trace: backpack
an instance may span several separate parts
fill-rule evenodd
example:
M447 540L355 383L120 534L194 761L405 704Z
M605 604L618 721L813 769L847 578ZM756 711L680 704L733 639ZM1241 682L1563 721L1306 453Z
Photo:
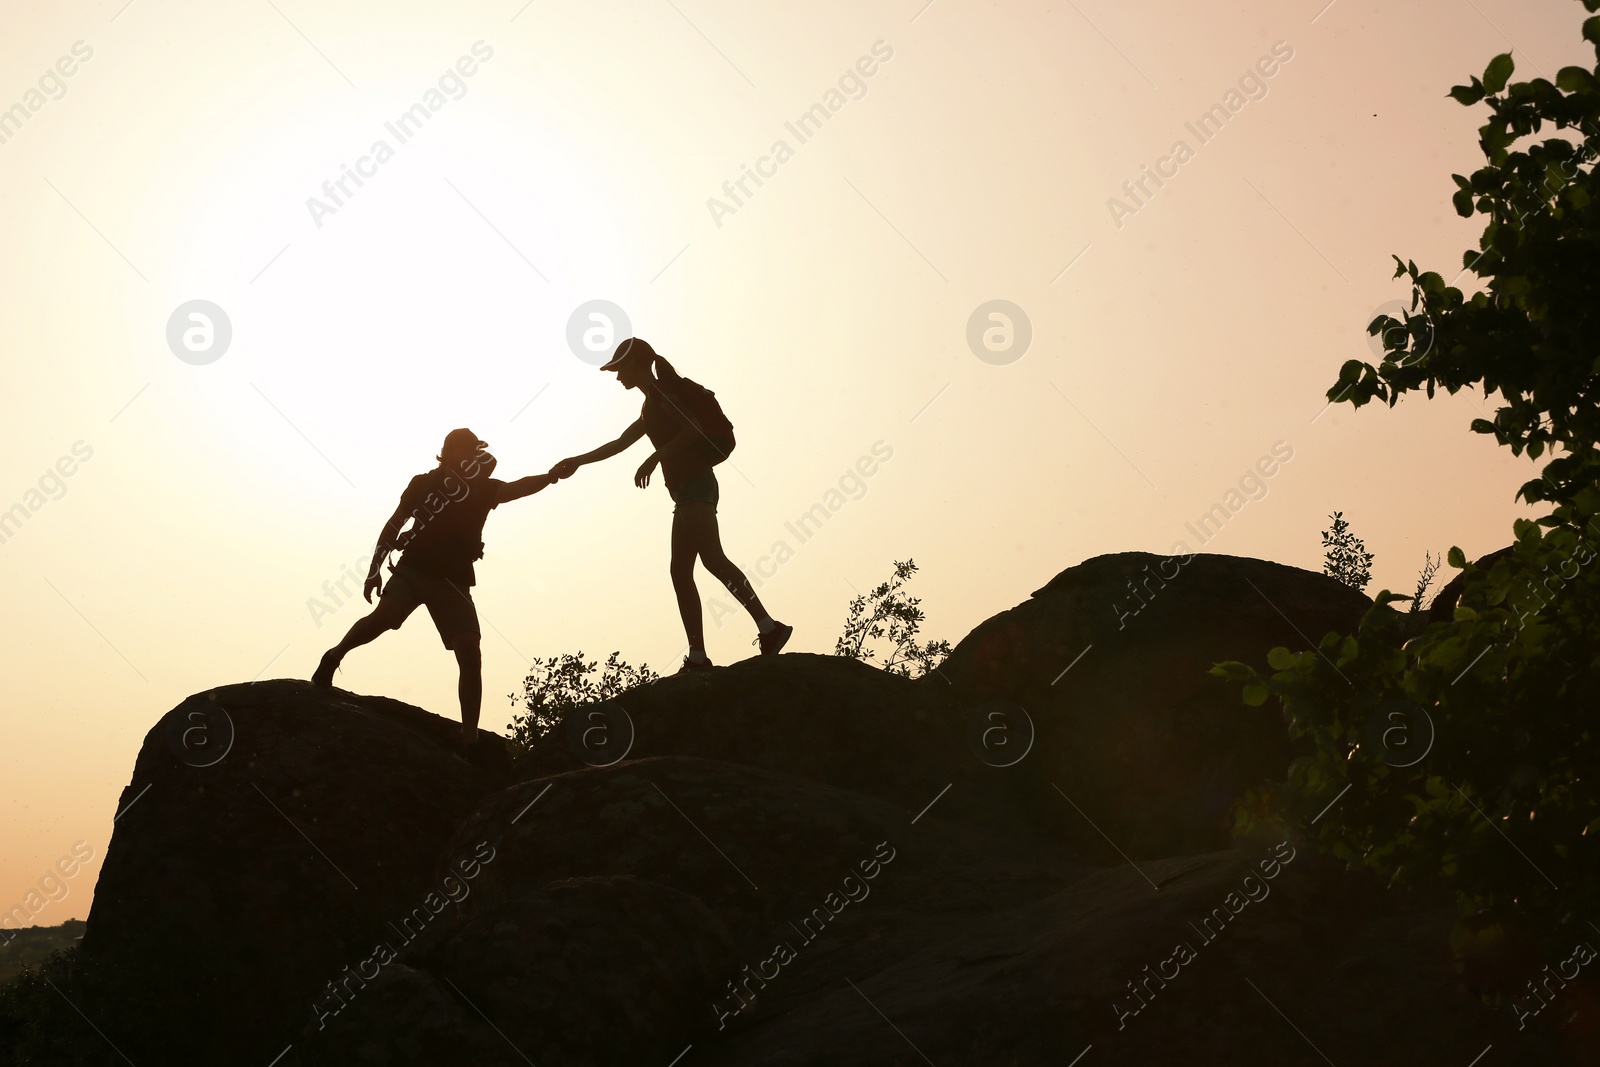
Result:
M708 464L714 466L726 460L736 446L733 426L712 391L687 378L680 377L670 385L671 393L670 399L703 435L701 452Z

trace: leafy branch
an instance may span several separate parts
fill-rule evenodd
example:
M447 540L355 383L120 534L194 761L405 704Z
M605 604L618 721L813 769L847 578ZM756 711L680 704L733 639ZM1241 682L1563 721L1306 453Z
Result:
M905 587L918 570L914 560L895 561L893 577L850 601L844 629L836 643L835 654L873 664L891 673L908 678L918 677L935 670L952 649L948 640L919 643L918 638L925 617L920 598L907 595ZM880 641L887 646L881 653L877 647Z
M613 699L627 691L658 679L659 675L644 663L636 667L620 659L620 652L613 651L603 665L585 659L581 651L532 661L521 694L511 693L512 702L521 701L525 710L513 716L511 740L516 748L527 752L574 708ZM600 672L598 678L591 677L598 668Z

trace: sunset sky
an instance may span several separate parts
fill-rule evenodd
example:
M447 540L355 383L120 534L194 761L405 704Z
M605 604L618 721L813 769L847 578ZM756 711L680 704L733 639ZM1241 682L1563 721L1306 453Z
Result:
M61 4L16 1L0 15L0 281L6 294L0 468L4 747L0 751L0 912L12 909L81 840L95 857L33 920L43 926L86 915L121 791L149 727L189 693L256 678L302 677L366 606L324 592L365 561L407 478L429 467L446 430L471 426L514 478L609 440L636 416L639 401L568 346L569 320L589 301L609 301L684 374L717 391L741 442L721 474L724 546L759 577L767 606L797 628L791 651L831 652L850 597L914 556L931 635L954 639L1085 558L1123 550L1201 549L1321 568L1320 531L1337 508L1377 555L1373 586L1409 590L1426 551L1480 554L1506 543L1529 466L1467 431L1482 395L1324 412L1323 394L1346 358L1371 356L1364 325L1407 291L1391 277L1395 252L1452 277L1481 226L1453 214L1449 174L1475 169L1480 115L1445 98L1496 53L1515 49L1518 80L1591 60L1574 0L1426 0L1405 6L1326 0L819 3L786 9L711 0L313 4L302 0L143 0ZM476 596L484 625L485 727L504 729L529 658L579 650L673 669L684 647L667 573L667 492L631 485L645 446L491 515ZM424 616L349 657L337 684L456 716L454 662ZM167 337L176 311L199 299L223 309L232 335L225 350L177 356ZM722 663L753 654L754 629L704 574L710 656ZM1228 522L1203 546L1186 524L1232 502ZM804 542L788 527L820 503L828 518ZM989 301L1021 310L991 321ZM1277 449L1271 478L1250 476Z

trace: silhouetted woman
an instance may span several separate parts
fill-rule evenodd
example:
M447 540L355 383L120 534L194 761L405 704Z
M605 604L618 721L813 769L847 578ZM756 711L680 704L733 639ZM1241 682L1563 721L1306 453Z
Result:
M549 472L557 478L570 477L580 466L616 456L647 435L655 450L636 471L635 484L644 489L658 464L675 506L671 537L671 576L690 649L679 673L709 669L712 665L705 651L701 602L693 575L697 558L733 595L756 621L761 654L778 654L794 629L771 618L746 577L722 550L716 511L720 491L713 468L733 447L732 429L710 391L683 377L643 339L625 339L602 370L614 371L623 387L642 390L644 400L640 417L615 440L582 455L562 460Z

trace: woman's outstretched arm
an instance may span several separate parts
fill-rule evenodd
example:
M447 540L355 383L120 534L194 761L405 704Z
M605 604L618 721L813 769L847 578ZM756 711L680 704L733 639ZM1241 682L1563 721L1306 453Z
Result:
M579 467L613 457L630 447L644 436L645 431L642 419L636 421L623 431L618 438L589 452L562 460L551 468L550 474L558 478L569 478Z

